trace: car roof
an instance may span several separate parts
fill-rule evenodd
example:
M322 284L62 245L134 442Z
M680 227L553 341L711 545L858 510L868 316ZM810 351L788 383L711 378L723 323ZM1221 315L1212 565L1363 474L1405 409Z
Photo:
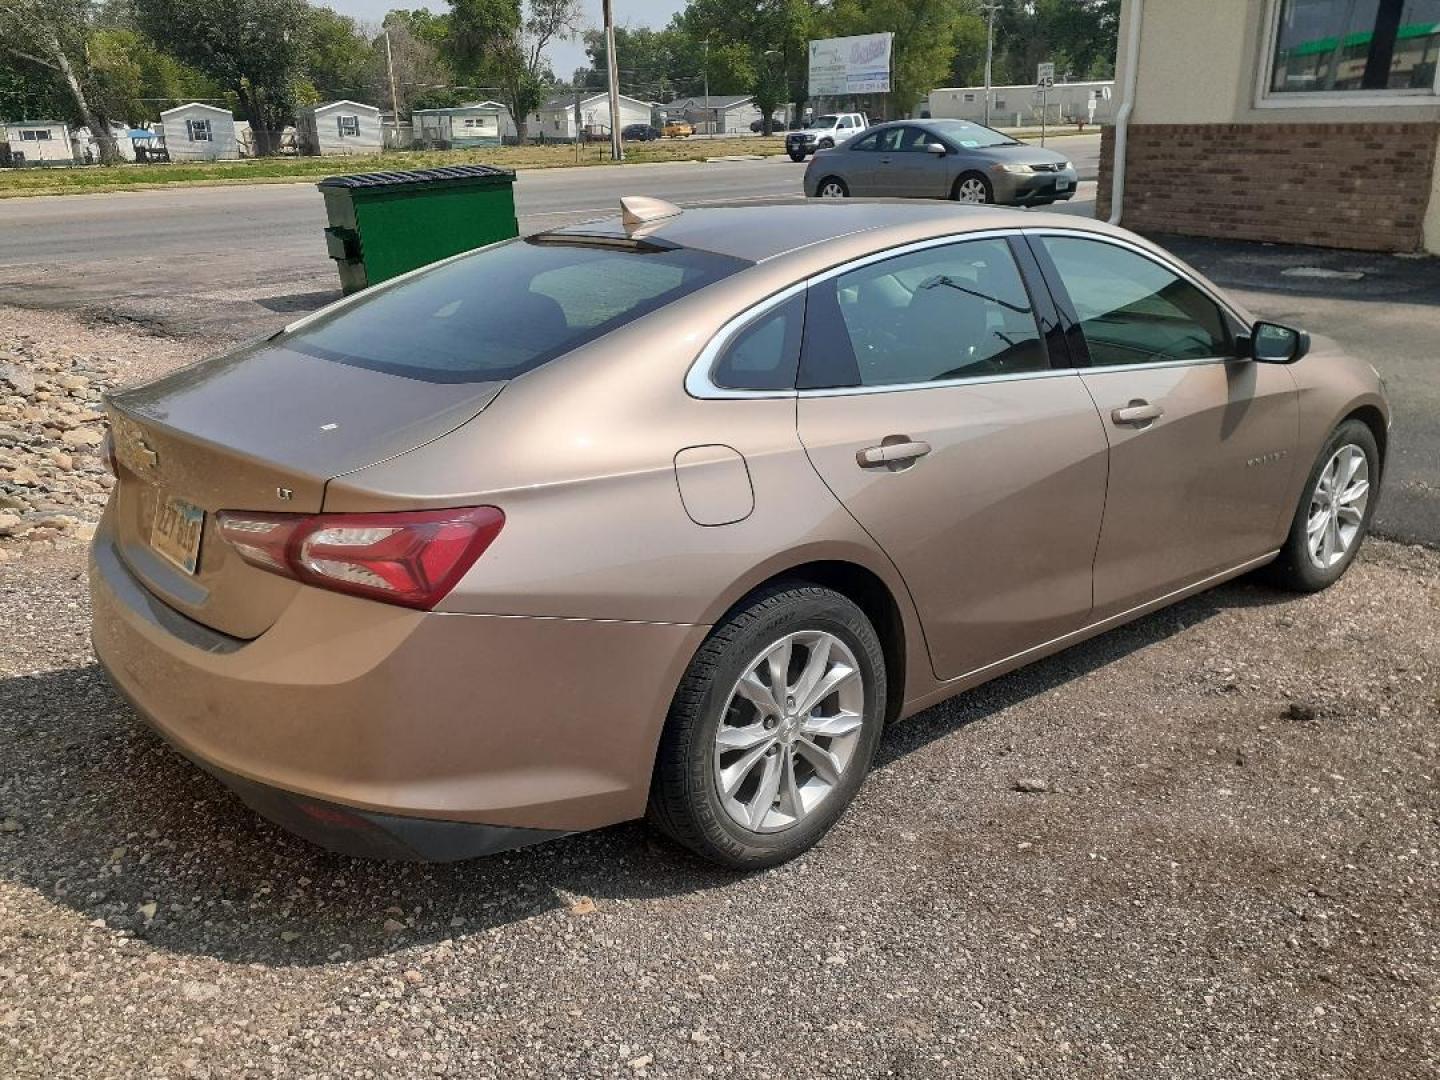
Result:
M823 200L798 198L789 201L688 209L676 215L628 228L619 216L559 228L544 234L554 238L633 240L639 239L705 250L757 263L807 248L819 251L827 246L871 246L876 250L926 236L945 236L992 229L1055 226L1119 233L1082 217L999 207L967 206L942 201L867 199Z

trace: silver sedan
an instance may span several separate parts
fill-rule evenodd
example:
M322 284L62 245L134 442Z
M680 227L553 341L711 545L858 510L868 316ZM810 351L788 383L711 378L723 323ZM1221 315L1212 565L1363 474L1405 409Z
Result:
M947 198L963 202L1035 206L1071 199L1079 181L1074 165L1058 153L1016 140L982 125L960 120L925 120L883 123L834 148L816 153L806 170L803 187L808 197L894 197Z

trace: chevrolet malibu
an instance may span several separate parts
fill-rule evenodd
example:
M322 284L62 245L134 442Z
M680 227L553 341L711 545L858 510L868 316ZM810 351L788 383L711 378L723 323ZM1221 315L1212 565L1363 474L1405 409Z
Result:
M886 723L1242 573L1260 569L1291 590L1321 590L1345 573L1368 529L1384 464L1389 413L1379 376L1326 342L1255 318L1164 250L1105 224L991 208L852 202L690 210L630 197L621 216L479 249L365 291L239 350L117 394L109 401L116 486L91 552L95 651L118 687L164 737L272 820L340 852L428 859L465 858L644 816L683 845L732 868L770 866L804 851L834 825L863 782Z

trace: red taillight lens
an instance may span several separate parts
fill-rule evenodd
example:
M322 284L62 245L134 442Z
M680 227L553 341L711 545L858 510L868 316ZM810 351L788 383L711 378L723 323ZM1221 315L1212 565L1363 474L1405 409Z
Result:
M242 559L256 567L325 588L421 609L434 608L497 537L506 519L497 507L485 507L390 513L296 515L223 511L216 516L220 532Z

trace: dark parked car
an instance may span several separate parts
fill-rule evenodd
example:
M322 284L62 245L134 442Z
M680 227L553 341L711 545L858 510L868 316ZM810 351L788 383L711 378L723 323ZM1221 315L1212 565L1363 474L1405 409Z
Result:
M1017 140L979 124L960 120L926 120L885 123L815 155L803 179L807 196L833 198L850 196L948 198L963 202L1034 206L1072 199L1079 179L1073 164L1058 153Z
M661 138L661 132L653 126L645 124L632 124L623 128L621 134L624 141L653 141Z

